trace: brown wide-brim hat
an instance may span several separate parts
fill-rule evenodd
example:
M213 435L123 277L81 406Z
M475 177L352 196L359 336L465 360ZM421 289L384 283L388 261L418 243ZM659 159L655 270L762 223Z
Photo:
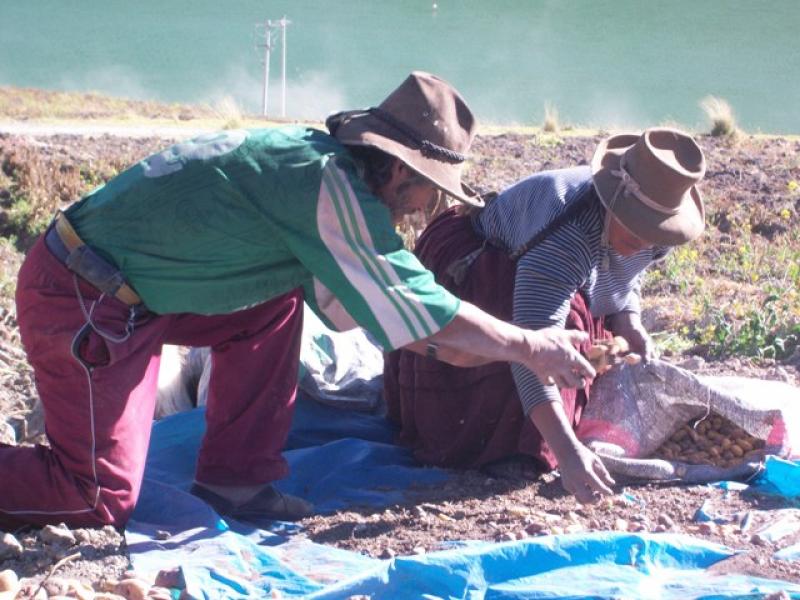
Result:
M704 229L705 214L702 197L696 185L705 175L706 164L702 150L690 136L680 131L666 128L651 128L640 134L621 134L612 136L600 143L591 162L594 185L602 203L625 228L644 241L661 246L676 246L697 238Z
M375 147L397 158L430 181L438 188L460 201L473 206L482 206L483 202L476 193L461 181L463 166L475 134L476 126L474 116L462 97L449 83L429 73L414 72L377 107L339 112L327 118L326 124L332 135L344 144Z

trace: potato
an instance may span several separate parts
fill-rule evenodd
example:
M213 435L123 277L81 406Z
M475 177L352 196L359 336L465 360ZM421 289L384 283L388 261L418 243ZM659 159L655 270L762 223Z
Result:
M675 442L679 442L687 437L688 433L686 429L682 428L681 428L672 435L671 440Z
M745 453L743 449L737 444L732 444L730 448L731 453L736 457L740 457L744 456Z
M630 352L630 347L628 342L625 338L620 336L613 337L613 344L617 347L618 351L617 354L624 354Z
M764 455L763 449L765 442L756 438L720 415L712 413L702 419L682 425L656 451L654 455L666 459L695 464L705 464L726 467L736 466L745 460L762 460Z
M587 350L586 355L587 359L590 361L598 360L606 354L606 350L603 346L593 345Z

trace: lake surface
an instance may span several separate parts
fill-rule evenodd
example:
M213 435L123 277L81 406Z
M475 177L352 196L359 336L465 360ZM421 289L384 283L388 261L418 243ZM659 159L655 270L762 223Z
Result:
M710 94L730 103L740 125L749 131L800 133L800 0L671 0L663 3L646 0L348 0L103 0L0 0L0 85L98 91L142 99L212 103L229 96L247 112L260 113L263 70L255 23L286 16L291 22L287 31L287 116L318 119L335 110L376 104L414 68L435 72L458 87L483 123L541 124L546 102L557 109L562 124L616 128L671 123L702 131L710 128L698 102ZM280 39L272 53L269 114L280 115Z

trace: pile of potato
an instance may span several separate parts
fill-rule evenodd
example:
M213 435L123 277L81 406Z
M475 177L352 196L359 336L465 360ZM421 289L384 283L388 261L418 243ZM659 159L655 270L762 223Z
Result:
M733 467L744 461L755 461L763 457L764 441L752 436L729 420L716 413L712 413L704 419L684 425L655 451L654 457L693 464L703 464L721 467Z
M612 339L598 341L589 348L586 355L589 361L599 375L604 373L620 362L624 362L628 364L636 364L641 362L641 357L637 354L630 352L629 344L626 339L620 336L617 336Z

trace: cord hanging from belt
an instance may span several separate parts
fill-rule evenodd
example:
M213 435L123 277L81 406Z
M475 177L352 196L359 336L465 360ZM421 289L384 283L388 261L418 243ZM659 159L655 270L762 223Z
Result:
M133 305L128 305L129 315L125 327L125 331L123 335L116 335L103 330L93 321L92 316L95 309L103 300L107 294L103 292L96 301L92 301L91 306L87 309L79 288L78 275L73 272L73 281L79 305L88 325L99 335L108 341L116 344L124 342L129 339L133 332L135 327L135 320L137 311L137 307Z

